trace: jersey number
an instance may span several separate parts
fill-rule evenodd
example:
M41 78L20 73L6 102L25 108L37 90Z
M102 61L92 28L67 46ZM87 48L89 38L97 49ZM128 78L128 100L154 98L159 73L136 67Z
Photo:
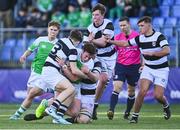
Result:
M60 44L56 44L53 48L51 52L53 55L57 54L57 51L62 49L62 46Z

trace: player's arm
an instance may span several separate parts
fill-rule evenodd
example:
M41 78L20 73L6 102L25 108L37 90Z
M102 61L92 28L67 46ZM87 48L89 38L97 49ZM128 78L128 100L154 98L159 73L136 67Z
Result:
M90 39L88 40L97 46L101 47L105 47L107 43L105 38L104 35L100 38L96 39Z
M76 62L69 62L70 68L72 72L73 75L77 75L78 77L84 79L82 78L87 78L86 74L83 73L77 66Z
M62 68L64 75L70 80L74 82L80 79L76 74L75 76L67 65L63 65Z
M113 44L121 47L130 46L128 41L118 40L120 41L114 40L109 39L111 38L106 37L106 41Z
M169 55L170 51L170 48L167 46L165 46L161 49L163 50L152 52L143 52L143 55L154 56L158 57L162 57L168 55Z
M26 50L22 56L20 58L20 62L23 63L24 63L26 59L30 54L31 56L32 51L28 50Z

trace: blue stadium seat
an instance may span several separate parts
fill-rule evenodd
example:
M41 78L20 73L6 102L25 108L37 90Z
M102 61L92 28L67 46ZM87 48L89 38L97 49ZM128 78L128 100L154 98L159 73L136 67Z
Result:
M23 39L18 39L17 42L16 46L18 47L22 47L23 49L23 41L24 43ZM25 43L26 45L26 42Z
M8 39L4 42L4 46L12 48L15 47L16 43L16 40L14 39Z
M2 61L6 61L6 62L11 60L11 54L12 50L11 52L12 49L10 47L4 46L1 51L0 56L0 60Z
M180 0L175 0L174 4L176 5L180 5Z
M137 28L137 26L138 18L134 17L131 17L130 19L130 23L132 27L133 28Z
M171 27L164 27L162 30L163 34L168 38L173 37L173 28Z
M164 25L164 26L168 26L173 27L171 26L175 27L177 22L177 18L175 17L168 17L170 18L166 18Z
M175 59L176 57L176 45L171 45L169 46L171 51L170 50L170 55L167 57L170 59Z
M169 17L170 13L170 6L160 6L160 13L162 17Z
M180 6L180 5L176 5L172 6L172 17L180 17L180 12L179 14Z
M24 51L22 47L17 46L17 47L14 48L13 53L13 60L15 61L19 61L20 56L24 53Z
M164 23L164 18L162 17L155 17L153 20L153 26L158 27L163 27Z
M176 39L177 40L175 36L171 37L169 37L168 41L169 45L176 45L176 41L177 43Z
M171 6L174 4L174 0L163 0L162 5L166 5Z

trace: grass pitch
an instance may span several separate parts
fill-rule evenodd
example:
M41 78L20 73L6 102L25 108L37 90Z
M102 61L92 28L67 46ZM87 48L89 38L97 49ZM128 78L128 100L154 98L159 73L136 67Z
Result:
M66 125L52 124L52 119L49 117L45 117L45 118L41 120L28 122L23 120L24 115L29 113L33 113L35 109L37 106L37 104L33 104L33 105L22 117L22 119L15 121L9 120L10 115L14 113L17 109L19 107L19 103L18 105L12 104L0 104L0 130L5 129L37 129L35 130L42 129L139 129L170 129L180 129L180 104L172 104L171 106L172 116L170 120L166 120L164 119L161 105L157 104L144 104L141 110L140 116L138 124L129 124L128 121L123 119L123 112L125 109L125 105L117 105L116 110L116 112L113 120L109 120L106 115L108 107L108 105L103 104L102 106L101 103L98 109L98 120L94 121L91 122L93 123L87 124L80 124Z

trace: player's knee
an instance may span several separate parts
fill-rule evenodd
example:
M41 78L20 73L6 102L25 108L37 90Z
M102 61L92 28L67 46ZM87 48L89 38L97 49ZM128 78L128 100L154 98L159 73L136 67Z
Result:
M155 99L157 99L158 100L163 98L163 95L159 93L155 93L154 95Z
M139 91L139 95L142 97L146 97L145 96L147 92L147 91L143 89Z
M89 117L85 115L80 115L79 118L78 122L82 124L86 124L90 123L90 117Z

